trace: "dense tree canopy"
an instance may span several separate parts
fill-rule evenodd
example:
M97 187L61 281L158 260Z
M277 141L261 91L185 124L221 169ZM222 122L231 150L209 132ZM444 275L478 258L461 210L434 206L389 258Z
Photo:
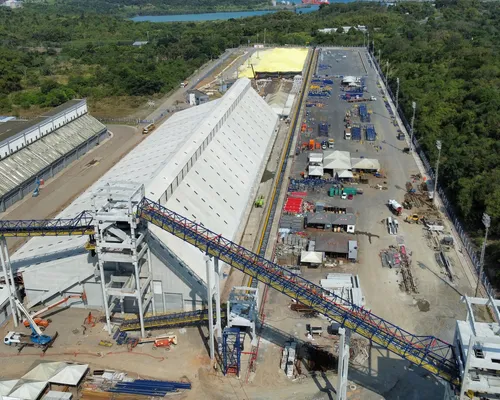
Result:
M22 10L0 10L0 111L5 112L22 112L26 108L54 106L72 97L109 98L116 96L146 96L164 93L171 89L206 61L221 54L225 49L260 41L265 27L268 43L306 45L362 45L364 38L361 32L325 34L317 33L319 28L361 24L367 26L376 47L381 49L383 59L390 62L390 82L393 87L395 76L401 80L400 101L407 115L411 115L411 101L417 101L416 134L433 163L437 156L435 141L439 138L443 143L440 177L459 213L473 233L481 229L480 216L486 210L493 218L491 233L500 235L500 59L499 52L500 6L498 2L478 2L474 0L438 1L434 6L426 3L401 3L393 8L370 3L335 4L321 7L319 12L301 15L285 12L247 19L196 23L178 23L168 24L134 23L105 13L73 12L68 9L56 14L51 7L29 6ZM150 44L141 48L130 46L134 40L145 40L149 34ZM100 4L133 4L133 0L94 1ZM56 0L75 6L82 2L70 0ZM149 0L153 4L167 3Z
M268 8L272 5L270 1L262 0L83 0L24 0L30 3L45 8L50 7L51 10L56 10L61 13L68 14L78 14L84 12L98 13L107 15L124 16L149 15L179 14L184 13L199 13L225 11L236 11Z

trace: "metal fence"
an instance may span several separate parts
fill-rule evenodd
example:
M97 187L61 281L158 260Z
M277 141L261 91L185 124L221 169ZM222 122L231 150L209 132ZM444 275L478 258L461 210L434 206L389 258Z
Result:
M444 208L449 218L452 222L462 242L462 248L466 250L476 271L479 275L480 265L480 258L473 243L463 227L461 222L453 209L453 205L447 198L444 190L438 181L437 190L444 206ZM413 140L413 145L415 150L419 156L425 168L426 172L433 181L435 178L435 172L418 141L414 135ZM482 275L482 282L486 290L490 295L494 296L495 291L485 273ZM409 123L400 106L399 105L397 112L407 132L411 131ZM381 68L373 54L369 54L374 66L375 66L383 80L387 82ZM387 91L394 104L396 104L395 97L387 83L386 85Z

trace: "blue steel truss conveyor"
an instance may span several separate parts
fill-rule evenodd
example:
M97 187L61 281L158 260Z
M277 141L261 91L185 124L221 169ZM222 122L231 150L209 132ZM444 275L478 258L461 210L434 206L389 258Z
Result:
M138 207L137 213L140 218L157 226L199 249L203 252L218 259L307 306L418 366L455 385L459 385L459 373L454 354L452 345L432 336L419 336L412 334L364 309L336 296L331 300L327 300L327 293L319 286L297 275L291 274L280 266L262 257L184 217L150 200L144 198ZM27 221L0 221L0 237L31 236L80 235L93 233L92 221L89 213L81 213L75 219Z

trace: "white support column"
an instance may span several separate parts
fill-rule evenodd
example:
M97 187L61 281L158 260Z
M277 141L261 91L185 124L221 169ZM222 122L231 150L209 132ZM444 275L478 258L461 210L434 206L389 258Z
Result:
M5 237L0 242L0 260L5 281L8 291L9 301L11 308L14 325L17 329L18 325L18 321L17 308L15 304L13 295L12 291L15 290L15 286L11 287L10 279L8 271L9 269L6 262L6 257L4 253L4 248L7 253L7 247Z
M221 314L220 288L221 273L219 263L219 259L215 258L214 260L215 272L215 290L214 290L216 310L216 322L217 340L218 344L222 342L222 337Z
M471 335L469 343L466 364L464 369L464 373L462 379L460 391L460 400L467 400L471 399L467 396L468 387L470 376L471 360L472 360L474 352L474 347L475 335Z
M215 360L214 337L213 310L213 284L212 273L213 269L212 260L209 256L205 256L206 267L207 281L207 291L208 311L209 333L209 340L210 358L213 363Z
M145 331L144 320L144 315L142 294L141 281L140 283L139 263L137 249L137 245L135 235L136 231L134 226L132 224L131 229L132 253L134 270L136 285L136 297L138 305L139 319L140 323L141 335L142 339L146 337Z
M347 400L347 385L348 381L347 378L348 374L349 358L349 348L350 330L343 328L339 328L340 341L339 344L338 367L338 373L337 396L337 400Z
M152 311L152 312L155 317L156 313L156 308L154 292L153 286L154 284L152 269L152 262L151 251L148 245L147 255L148 269L151 280L149 284L149 290L148 290L151 297Z
M99 266L101 283L102 292L103 296L103 306L105 311L106 321L107 330L109 335L111 335L111 329L110 314L108 300L108 296L106 288L105 278L104 271L104 263L100 261L98 262ZM99 260L99 256L98 254L98 258Z

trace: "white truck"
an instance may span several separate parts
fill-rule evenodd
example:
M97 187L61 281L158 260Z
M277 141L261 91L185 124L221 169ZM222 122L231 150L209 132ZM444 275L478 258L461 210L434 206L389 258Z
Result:
M4 338L4 344L6 345L13 346L11 345L18 346L24 343L30 343L30 341L28 338L29 335L27 335L20 333L12 331L11 332L10 330Z

